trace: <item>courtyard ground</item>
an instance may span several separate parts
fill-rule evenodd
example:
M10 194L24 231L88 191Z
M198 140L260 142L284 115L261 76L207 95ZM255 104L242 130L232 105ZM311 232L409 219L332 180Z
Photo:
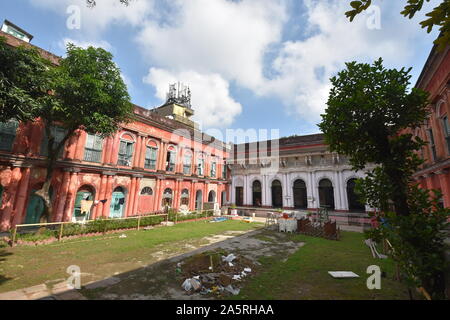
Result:
M173 227L161 228L145 231L125 231L126 238L120 238L121 234L75 240L36 247L0 248L0 298L14 289L17 297L31 297L28 293L18 289L36 286L29 291L37 298L52 294L52 286L58 287L67 277L66 268L71 265L77 265L81 267L83 288L75 296L69 294L66 298L109 299L298 299L408 299L407 291L401 283L394 281L394 266L391 260L377 260L372 258L370 251L363 242L363 234L343 231L341 241L333 241L264 229L262 224L251 224L239 221L212 223L203 221L179 224ZM193 293L189 295L180 287L186 277L186 270L191 260L203 256L222 256L230 253L240 257L252 265L252 272L241 281L236 281L232 284L242 290L238 296ZM367 266L378 264L386 274L382 281L382 290L371 290L366 288ZM340 280L333 279L327 272L344 270L356 272L361 278ZM175 271L180 262L182 272Z

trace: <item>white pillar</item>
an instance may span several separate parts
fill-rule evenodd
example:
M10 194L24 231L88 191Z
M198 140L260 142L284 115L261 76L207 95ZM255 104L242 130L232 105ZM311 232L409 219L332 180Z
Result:
M267 184L266 179L266 175L262 175L261 178L261 192L262 196L261 203L262 201L262 206L266 206L267 205L266 192L266 186Z
M334 179L333 183L334 189L335 207L336 210L342 210L341 191L341 186L339 182L338 172L336 171L333 172Z
M346 184L344 180L343 173L343 171L339 171L339 175L341 187L341 194L342 204L343 210L349 210L348 198Z

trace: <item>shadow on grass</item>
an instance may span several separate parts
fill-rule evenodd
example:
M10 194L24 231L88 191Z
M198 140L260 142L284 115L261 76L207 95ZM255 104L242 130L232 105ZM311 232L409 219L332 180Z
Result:
M0 263L4 261L6 261L6 257L7 257L13 254L11 253L1 249L2 248L0 245ZM6 277L0 273L0 285L1 285L9 280L11 280L11 278Z

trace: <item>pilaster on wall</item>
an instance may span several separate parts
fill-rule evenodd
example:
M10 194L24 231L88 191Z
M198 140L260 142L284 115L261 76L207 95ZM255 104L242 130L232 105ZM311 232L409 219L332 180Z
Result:
M29 184L31 173L31 167L25 167L22 171L22 176L16 198L15 211L13 218L12 227L23 222L25 218L26 213L25 206L26 200L29 190Z
M2 196L2 211L3 213L1 217L0 226L0 230L4 231L9 229L11 225L11 217L15 202L16 194L17 187L22 176L20 167L16 167L12 169L11 178L8 186L6 186Z

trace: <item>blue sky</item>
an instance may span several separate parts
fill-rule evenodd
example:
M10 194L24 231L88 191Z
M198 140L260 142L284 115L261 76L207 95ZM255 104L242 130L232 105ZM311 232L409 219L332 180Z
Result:
M437 35L437 29L428 35L418 24L423 14L409 21L400 15L403 1L375 1L376 7L349 23L344 15L350 1L336 0L189 0L136 0L128 7L119 5L117 0L97 0L98 6L93 9L86 8L84 0L19 0L0 2L0 19L8 19L34 35L32 43L63 57L65 43L72 42L81 46L101 46L113 53L115 61L121 69L134 103L150 109L162 104L170 82L182 81L191 87L196 118L203 128L217 134L217 130L234 129L279 129L282 136L316 133L320 115L325 108L329 85L328 79L342 69L346 61L370 62L381 56L389 67L413 67L413 85L420 73ZM69 29L67 21L80 21L79 28ZM440 1L435 0L425 6L424 13Z

